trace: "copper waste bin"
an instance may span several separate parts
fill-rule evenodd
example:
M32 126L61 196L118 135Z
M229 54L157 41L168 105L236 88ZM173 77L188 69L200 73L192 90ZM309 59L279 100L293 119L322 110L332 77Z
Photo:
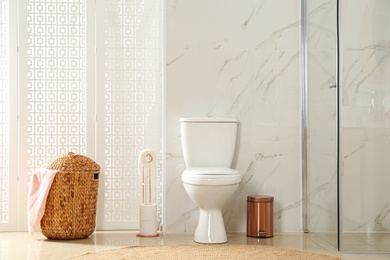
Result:
M273 204L274 198L271 196L257 195L247 196L247 236L252 237L258 237L262 238L273 237L274 230L273 223Z

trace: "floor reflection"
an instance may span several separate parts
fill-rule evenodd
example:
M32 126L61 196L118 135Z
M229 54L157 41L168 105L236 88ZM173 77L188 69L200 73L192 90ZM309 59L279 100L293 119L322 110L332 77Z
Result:
M153 246L175 244L194 244L192 234L184 233L166 233L154 238L143 238L137 237L137 232L133 231L100 231L92 234L89 238L76 240L47 240L40 232L36 232L33 236L26 232L0 232L0 255L1 259L30 259L34 260L59 259L64 259L86 253L131 246ZM228 233L228 244L264 245L268 246L292 248L300 250L305 250L334 255L338 255L346 259L390 259L390 255L380 254L340 254L332 243L327 242L324 235L320 236L315 234L291 233L275 234L274 238L255 238L247 237L245 233ZM386 234L380 234L377 236L370 236L359 234L356 234L345 237L345 243L351 247L351 250L359 247L363 250L370 248L370 243L374 243L379 247L388 248L390 244L390 235Z

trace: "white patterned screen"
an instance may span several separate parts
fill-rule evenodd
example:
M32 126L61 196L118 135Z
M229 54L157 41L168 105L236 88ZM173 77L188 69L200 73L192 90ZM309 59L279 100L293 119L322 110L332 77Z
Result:
M9 90L9 25L8 0L0 0L0 223L7 223L9 219L9 167Z
M162 190L161 152L162 146L162 112L161 108L162 86L162 42L161 38L162 28L162 1L127 1L123 0L115 1L105 0L105 28L104 32L105 64L105 89L106 115L105 120L106 126L105 151L106 165L105 180L105 222L138 222L138 206L141 201L141 185L137 174L138 156L140 151L147 148L157 150L160 161L158 169L154 173L154 186L153 191L154 199L161 207Z
M99 192L99 205L97 214L99 227L103 229L114 228L136 228L138 223L138 206L140 202L141 185L137 172L137 161L139 152L147 148L156 150L158 154L158 169L154 172L153 199L158 205L161 218L162 192L162 89L162 11L163 1L145 0L134 1L120 0L32 0L20 1L0 0L0 173L0 223L7 223L14 218L21 222L27 222L27 216L23 215L27 206L27 190L28 181L34 170L44 166L50 159L72 152L86 155L93 154L102 168L101 188L105 192ZM19 42L18 48L12 48L11 59L9 53L10 45L9 32L15 32L10 41ZM11 193L20 199L15 203L9 197ZM12 17L7 8L12 3ZM14 175L10 178L10 164ZM12 75L9 79L11 61ZM105 28L97 27L101 22ZM10 210L8 206L18 204Z
M70 151L86 155L86 13L86 5L84 0L63 1L41 0L29 0L27 5L28 15L27 35L28 93L28 164L31 171L44 165L48 160L67 153Z

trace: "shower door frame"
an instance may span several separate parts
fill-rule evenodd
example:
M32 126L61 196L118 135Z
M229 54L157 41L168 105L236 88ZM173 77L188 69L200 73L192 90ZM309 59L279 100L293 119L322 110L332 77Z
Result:
M307 0L301 0L301 44L302 50L301 61L302 71L301 76L303 88L301 97L302 101L301 118L301 152L302 158L301 162L302 176L302 224L304 233L309 233L308 216L309 201L308 196L308 144L308 117L309 119L308 110L308 46L307 15ZM336 175L337 179L336 186L336 193L337 235L337 247L338 251L342 251L341 227L342 227L340 214L341 204L340 192L341 182L341 164L342 160L341 155L341 148L340 143L341 139L340 114L341 116L339 101L342 97L342 93L340 85L341 72L340 59L340 8L341 4L339 0L336 0L336 26L335 30L336 34L335 41L335 57L336 61L335 68L335 85L332 87L336 88L336 147Z

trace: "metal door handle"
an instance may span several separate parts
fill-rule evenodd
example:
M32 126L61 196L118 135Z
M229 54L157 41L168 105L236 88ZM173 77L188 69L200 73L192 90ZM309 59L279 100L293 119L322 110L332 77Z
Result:
M337 87L336 82L329 82L329 88L336 88Z

